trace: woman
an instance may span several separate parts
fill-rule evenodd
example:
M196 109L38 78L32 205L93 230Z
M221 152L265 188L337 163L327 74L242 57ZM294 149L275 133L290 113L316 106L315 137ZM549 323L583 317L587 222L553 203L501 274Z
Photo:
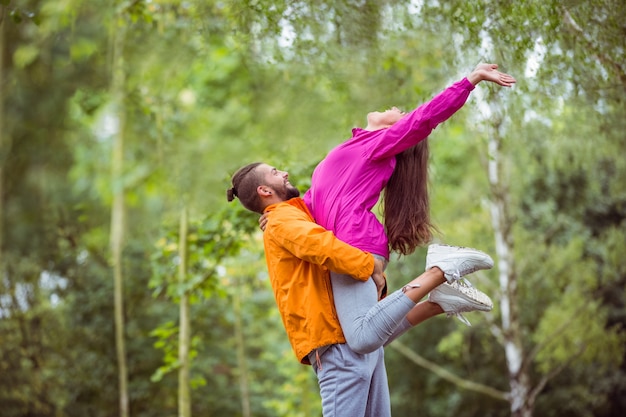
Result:
M339 239L357 248L381 256L388 261L390 250L406 255L431 240L433 227L429 217L429 199L427 190L428 148L426 139L435 127L449 118L464 105L472 90L483 80L508 88L517 81L511 76L500 72L496 64L480 64L465 78L443 91L429 102L408 113L404 113L394 107L384 112L368 113L366 127L353 129L351 138L331 151L313 172L311 187L303 197L317 224L334 232ZM429 300L418 303L395 328L382 311L386 308L385 304L402 295L396 292L379 304L373 281L361 282L344 275L330 272L336 310L349 347L357 353L382 355L382 347L411 327L443 311L453 314L461 314L448 301L458 293L476 290L456 285L439 285L429 294ZM439 246L430 246L425 269L431 269L434 260L439 258L449 250L453 252L458 249ZM378 220L372 210L384 190L384 227ZM405 296L415 292L424 293L423 287L404 286ZM372 378L380 374L381 362L375 362L371 372ZM321 385L324 377L323 372L314 364ZM490 300L475 294L470 294L476 298L490 304ZM380 320L388 320L389 326L381 326ZM421 285L419 277L410 284ZM323 355L320 363L331 360ZM454 274L447 273L446 278L450 280Z
M467 76L412 112L404 113L394 107L384 112L368 113L366 127L353 129L351 138L331 151L313 172L311 187L303 197L317 224L334 232L339 239L361 250L375 254L387 261L391 250L405 255L431 240L433 227L429 217L429 201L427 189L428 149L426 139L435 127L446 120L462 107L477 84L485 80L507 88L517 81L509 75L499 72L497 64L480 64ZM427 272L380 302L374 281L360 282L347 275L331 273L332 288L336 310L347 344L318 349L311 353L311 361L318 376L323 401L324 415L334 415L333 404L324 404L325 398L333 398L323 393L336 390L336 369L352 369L355 362L359 362L359 383L352 386L362 393L370 387L377 387L376 393L366 396L361 410L354 410L354 415L390 415L382 347L410 328L442 312L458 315L463 311L489 310L492 306L488 297L474 289L454 284L460 277L475 270L446 270L446 258L454 258L457 252L467 254L470 249L431 245L428 252L426 267ZM372 210L384 190L384 226L379 222ZM434 280L428 273L435 266L442 270L449 284ZM428 301L416 302L429 293ZM481 269L490 267L487 261Z

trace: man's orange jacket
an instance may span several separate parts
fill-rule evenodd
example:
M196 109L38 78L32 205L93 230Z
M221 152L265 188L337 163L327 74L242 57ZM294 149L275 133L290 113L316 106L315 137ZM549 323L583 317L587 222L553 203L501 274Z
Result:
M302 199L295 198L285 202L267 207L268 221L264 234L264 246L269 275L275 297L289 340L298 359L304 364L310 364L308 354L315 349L323 346L345 342L334 305L329 271L350 275L359 280L366 281L374 271L374 259L372 255L355 248L337 239L333 233L316 224Z

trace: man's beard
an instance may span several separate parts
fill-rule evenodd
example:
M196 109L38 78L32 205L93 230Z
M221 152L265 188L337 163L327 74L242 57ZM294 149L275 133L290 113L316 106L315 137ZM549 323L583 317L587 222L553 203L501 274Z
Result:
M278 190L276 191L280 198L286 201L293 198L301 196L299 190L295 187L291 185L286 185L284 188L279 191Z
M288 199L295 198L300 196L300 192L299 191L296 187L292 186L288 186L287 189L287 195Z

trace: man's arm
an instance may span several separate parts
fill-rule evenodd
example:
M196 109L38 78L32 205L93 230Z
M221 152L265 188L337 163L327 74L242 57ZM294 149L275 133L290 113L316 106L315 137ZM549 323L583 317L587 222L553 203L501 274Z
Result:
M298 258L311 263L324 266L333 272L350 275L359 281L365 281L374 274L377 285L385 279L382 275L382 261L375 262L373 255L351 246L337 238L333 233L316 224L302 211L290 205L280 205L270 214L271 218L265 230L265 238L273 239L281 246Z

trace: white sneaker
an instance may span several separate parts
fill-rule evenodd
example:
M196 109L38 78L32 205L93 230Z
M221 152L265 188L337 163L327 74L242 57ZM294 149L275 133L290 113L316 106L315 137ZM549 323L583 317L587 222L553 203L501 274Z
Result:
M429 246L426 260L426 271L436 266L443 271L446 279L449 283L460 279L464 276L478 270L490 269L494 266L494 262L490 256L483 252L475 249L437 244L433 244Z
M466 325L471 326L471 323L460 313L475 311L490 311L493 307L493 303L489 296L472 286L460 281L455 281L451 284L445 283L441 284L429 293L428 300L441 306L448 317L455 316Z

